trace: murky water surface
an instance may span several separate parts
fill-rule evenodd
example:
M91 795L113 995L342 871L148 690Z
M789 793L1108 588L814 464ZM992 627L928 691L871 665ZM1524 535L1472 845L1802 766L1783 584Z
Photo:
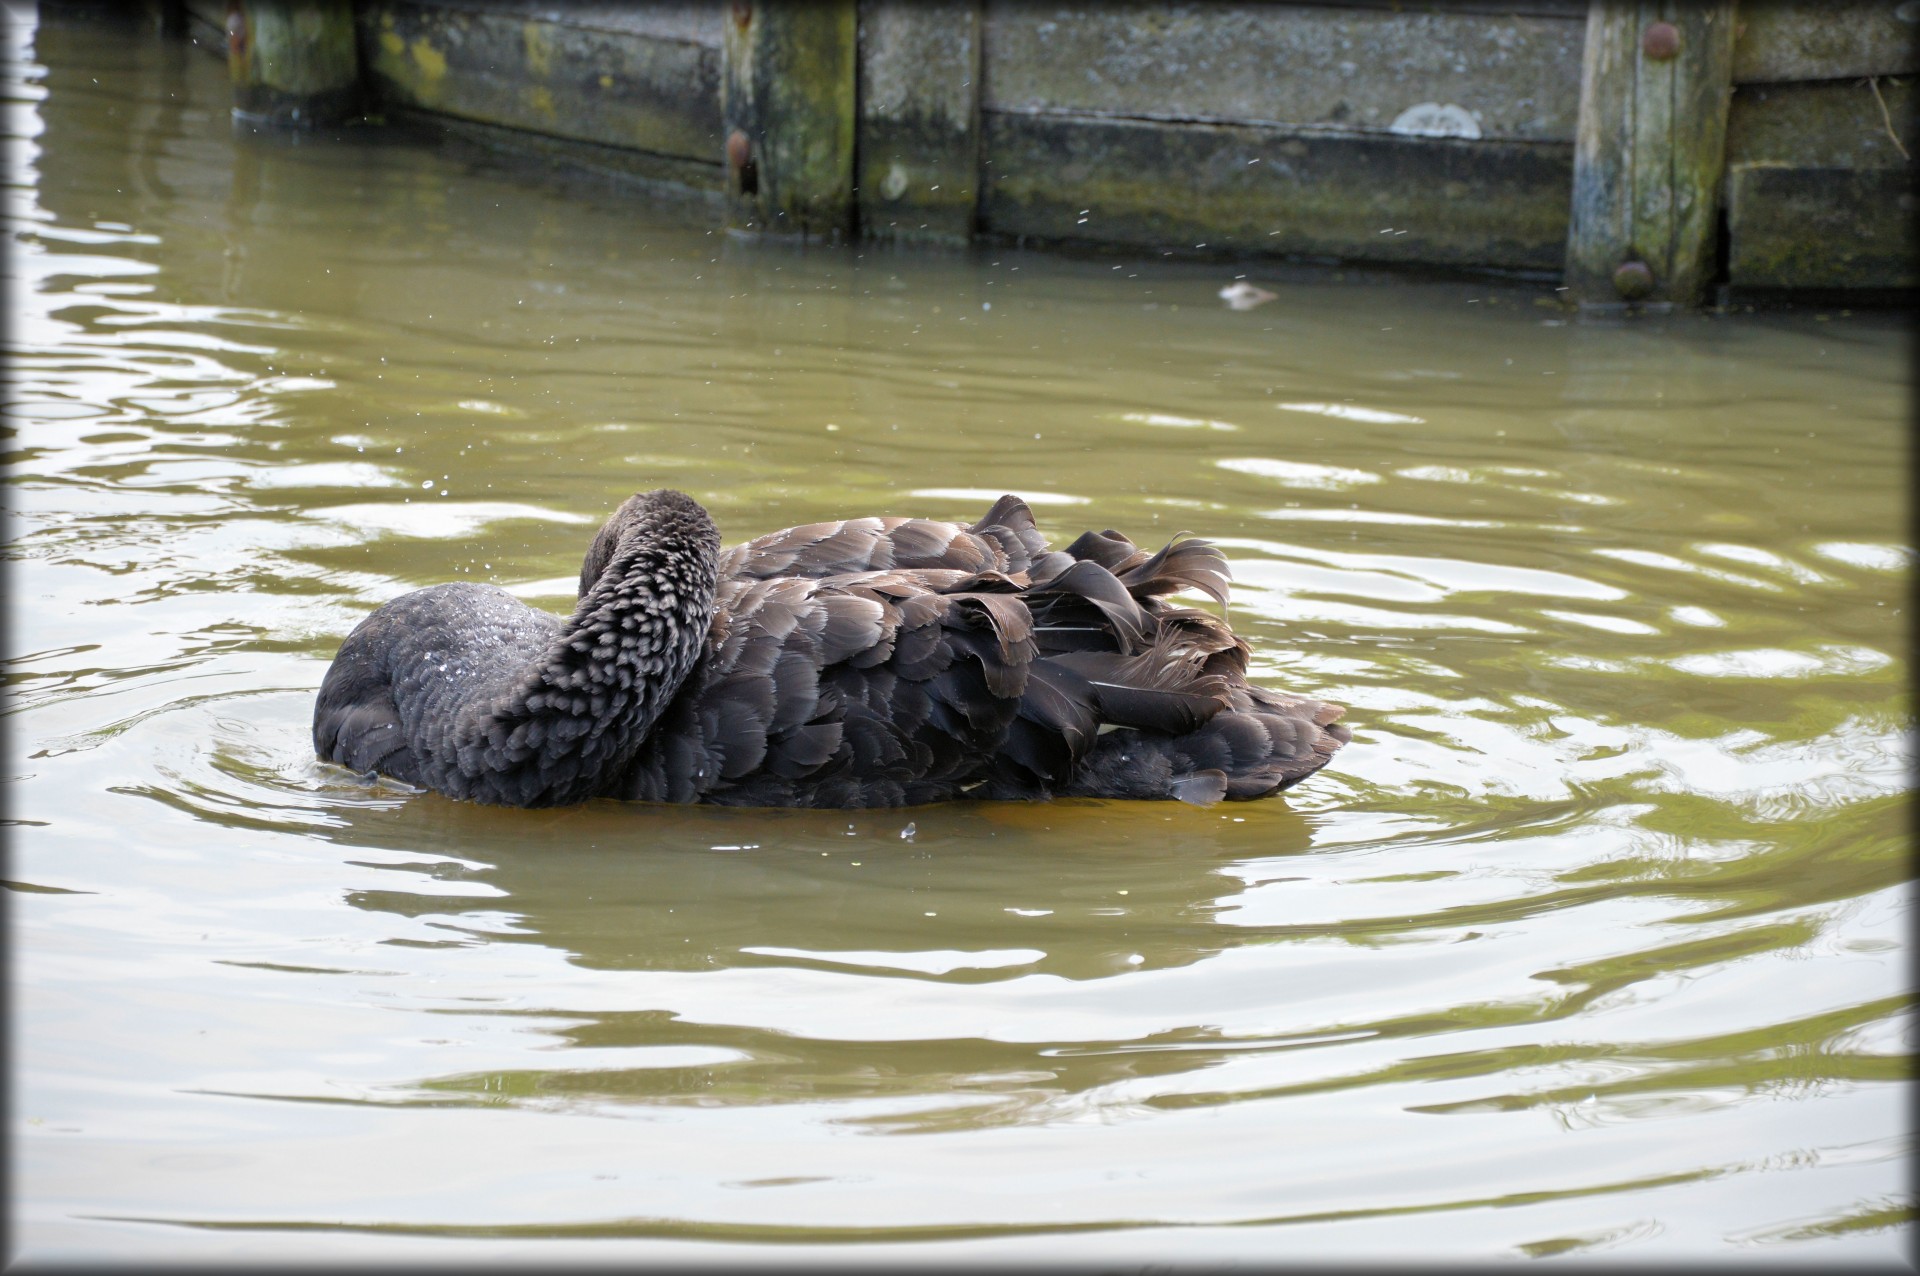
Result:
M563 186L480 152L377 129L298 145L235 142L221 61L142 31L15 19L11 35L9 507L8 762L15 1246L38 1257L598 1256L846 1261L1620 1255L1887 1259L1908 1241L1909 1059L1907 366L1900 317L1835 312L1599 324L1567 321L1546 289L1276 278L1273 303L1236 313L1215 296L1243 267L1039 255L800 251L734 240L598 180ZM310 701L338 640L379 601L437 580L488 579L559 610L593 527L625 494L664 483L707 502L730 540L838 514L907 513L971 520L1002 490L1026 493L1053 537L1114 525L1146 543L1187 529L1225 544L1262 679L1348 703L1356 739L1331 768L1279 800L1214 808L1086 802L842 814L592 806L538 814L489 809L363 784L309 756Z

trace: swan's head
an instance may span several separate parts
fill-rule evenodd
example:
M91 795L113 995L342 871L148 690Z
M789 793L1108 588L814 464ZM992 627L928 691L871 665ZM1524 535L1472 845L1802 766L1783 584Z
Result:
M631 533L640 533L652 538L680 542L689 550L705 553L718 552L718 534L707 511L696 501L680 491L659 489L631 496L604 522L586 553L579 583L579 596L585 596L604 573L624 539Z

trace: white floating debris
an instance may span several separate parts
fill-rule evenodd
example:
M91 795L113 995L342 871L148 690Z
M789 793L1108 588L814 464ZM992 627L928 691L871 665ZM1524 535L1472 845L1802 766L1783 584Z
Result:
M1247 310L1276 299L1277 294L1242 280L1221 288L1218 295L1234 310Z

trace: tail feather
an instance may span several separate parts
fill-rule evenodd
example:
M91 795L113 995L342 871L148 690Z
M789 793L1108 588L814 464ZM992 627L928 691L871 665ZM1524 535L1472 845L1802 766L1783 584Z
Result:
M1137 597L1151 597L1193 588L1203 592L1225 607L1228 603L1228 585L1230 573L1224 554L1210 542L1198 539L1188 539L1170 543L1151 557L1117 574L1122 583Z
M1221 679L1198 676L1182 665L1150 661L1151 651L1132 657L1100 652L1063 653L1045 658L1045 664L1077 673L1092 688L1095 711L1104 723L1177 734L1193 731L1224 707L1226 687Z
M1086 531L1063 550L1073 560L1094 562L1117 574L1130 566L1142 556L1133 542L1119 532L1109 529L1102 532Z
M1122 649L1129 652L1138 650L1145 639L1156 627L1153 615L1135 599L1109 570L1090 560L1077 560L1069 568L1042 584L1036 584L1029 596L1044 605L1048 594L1072 595L1091 603L1103 615L1114 631Z

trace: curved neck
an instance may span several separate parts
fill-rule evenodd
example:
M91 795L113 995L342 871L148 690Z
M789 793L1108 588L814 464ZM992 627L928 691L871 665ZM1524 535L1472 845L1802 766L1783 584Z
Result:
M602 527L587 558L596 575L586 581L572 617L550 645L543 660L492 715L486 731L503 764L527 795L522 805L544 805L578 801L606 791L633 757L698 660L704 648L714 603L719 535L706 511L682 493L660 490L631 497Z

